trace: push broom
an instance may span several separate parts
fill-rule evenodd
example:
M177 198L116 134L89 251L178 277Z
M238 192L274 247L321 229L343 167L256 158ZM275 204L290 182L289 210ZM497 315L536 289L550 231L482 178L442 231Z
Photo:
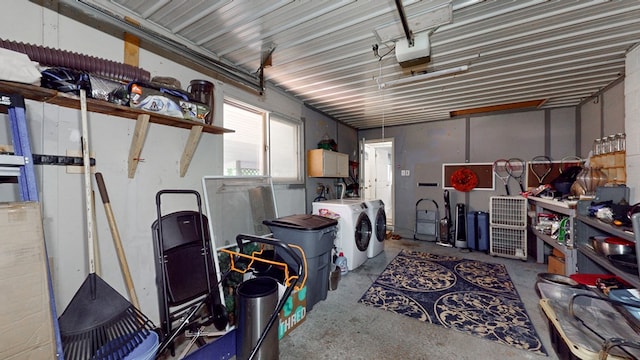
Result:
M155 327L147 317L95 273L92 208L91 194L92 190L88 141L86 91L80 90L82 133L82 151L84 167L84 181L86 208L86 224L88 235L87 241L89 261L89 274L64 311L59 318L59 325L65 359L71 360L100 359L122 359L132 351L148 337Z

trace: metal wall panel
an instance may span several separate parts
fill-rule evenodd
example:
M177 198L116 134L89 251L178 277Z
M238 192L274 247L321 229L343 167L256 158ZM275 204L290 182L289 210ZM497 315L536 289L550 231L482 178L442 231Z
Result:
M624 93L624 83L619 83L611 88L603 94L602 100L604 125L603 129L604 135L609 135L619 133L624 133L625 131Z
M576 113L575 108L561 108L557 109L551 109L549 114L550 120L550 128L549 132L550 150L549 156L554 160L560 160L565 157L570 156L576 156L576 146L575 142L576 124Z
M545 138L544 111L533 111L529 112L486 116L471 118L470 124L471 128L470 152L471 156L470 161L475 162L492 162L498 159L508 159L512 157L517 157L527 161L536 156L545 154Z
M603 134L602 116L600 104L600 96L582 105L581 109L580 128L580 136L581 140L580 149L580 154L577 155L586 159L589 155L589 152L592 148L593 139L600 138Z

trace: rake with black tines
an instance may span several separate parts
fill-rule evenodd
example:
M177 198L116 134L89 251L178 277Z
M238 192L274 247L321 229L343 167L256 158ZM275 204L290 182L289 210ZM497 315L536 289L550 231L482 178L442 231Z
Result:
M93 243L93 229L91 191L92 193L88 141L86 91L80 90L82 125L82 150L84 169L86 216L88 236L89 274L67 307L59 318L59 326L65 359L79 360L92 359L121 359L130 353L148 337L155 327L149 319L95 273L95 265Z

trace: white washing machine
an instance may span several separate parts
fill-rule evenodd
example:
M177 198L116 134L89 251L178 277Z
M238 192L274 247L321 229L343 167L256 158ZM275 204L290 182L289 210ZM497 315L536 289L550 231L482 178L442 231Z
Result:
M386 234L386 216L384 204L382 200L377 199L375 200L369 200L364 202L367 207L368 215L372 222L373 229L371 239L368 247L367 254L368 258L374 257L381 253L384 249L384 242Z
M313 209L313 214L322 215L322 210L325 209L339 215L338 222L338 226L335 243L338 253L342 252L347 259L348 270L352 270L357 268L361 265L368 259L367 252L372 235L372 224L368 215L366 205L360 200L339 199L337 200L330 200L312 203Z

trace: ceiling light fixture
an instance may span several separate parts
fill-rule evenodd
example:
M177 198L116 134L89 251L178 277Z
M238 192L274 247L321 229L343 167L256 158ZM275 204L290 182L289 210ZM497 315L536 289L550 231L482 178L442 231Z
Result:
M438 77L448 75L460 73L468 70L468 65L464 65L458 67L435 71L422 74L399 79L395 80L391 80L383 83L378 84L379 89L382 89L403 84L414 82L421 81ZM379 78L376 78L376 82Z

